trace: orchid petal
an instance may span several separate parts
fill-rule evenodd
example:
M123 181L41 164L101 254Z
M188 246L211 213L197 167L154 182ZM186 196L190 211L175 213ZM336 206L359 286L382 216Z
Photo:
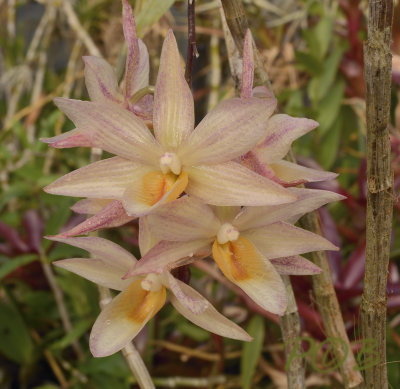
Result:
M251 32L248 28L245 35L243 50L243 63L242 78L241 93L240 98L248 98L252 96L252 90L254 75L254 66L252 38Z
M273 266L256 248L251 241L242 236L235 241L226 243L221 245L215 239L212 249L214 259L225 276L232 282L238 286L251 298L260 306L266 310L281 315L284 313L287 304L285 287L281 278Z
M194 107L193 98L189 87L184 77L181 63L181 59L175 38L172 30L169 30L165 39L162 50L158 75L155 89L153 122L156 139L166 148L176 149L194 128Z
M214 213L220 222L220 224L229 223L231 224L235 218L239 213L241 211L241 207L239 206L210 206L211 209L213 209Z
M124 273L120 268L108 263L101 259L91 258L73 258L52 262L56 266L65 269L89 280L99 285L109 288L121 291L127 288L132 283L132 279L127 280L123 280L122 277Z
M101 58L93 56L84 56L83 58L85 65L85 80L86 86L90 99L95 102L109 102L122 103L122 96L120 95L116 77L113 69L108 62Z
M274 95L270 89L269 89L265 86L257 86L253 88L252 93L252 97L263 98L265 99L274 98Z
M185 165L209 165L228 161L244 154L256 145L265 132L267 126L268 118L273 112L276 106L276 99L270 99L266 100L254 98L243 99L233 98L222 102L213 109L199 124L179 150L179 154L182 160Z
M158 292L149 292L141 288L141 279L135 281L125 290L116 297L102 310L93 327L90 337L90 350L95 357L102 357L110 355L120 350L133 339L149 320L161 309L165 302L166 296L166 291L163 286Z
M136 27L132 9L127 0L123 0L123 29L125 40L127 44L127 53L125 71L124 94L125 99L128 100L133 96L136 78L137 71L139 64L140 57L138 40L136 31Z
M186 172L182 172L177 178L172 174L163 174L162 172L154 171L148 171L134 184L129 186L124 193L122 201L128 215L143 216L153 211L160 206L178 198L181 193L185 190L188 182L188 176Z
M150 228L148 221L148 216L144 216L139 219L139 233L138 240L140 252L142 257L146 255L149 250L157 244L160 240L153 232Z
M208 302L203 298L194 298L193 296L185 294L185 293L181 286L182 282L173 277L170 272L166 272L166 277L165 284L184 307L192 313L197 315L203 312L208 307Z
M105 199L83 199L78 201L74 204L74 205L70 207L70 209L79 214L95 214L99 212L108 204L113 200Z
M120 157L115 157L99 161L88 165L63 176L43 189L48 193L66 195L71 196L110 199L121 199L127 187L133 184L141 178L145 172L149 172L149 168Z
M278 161L285 157L288 152L293 141L318 126L318 123L310 119L300 118L296 118L283 114L278 114L271 117L266 128L266 135L251 152L255 153L262 162L268 164Z
M99 103L61 98L55 98L54 102L75 124L89 138L93 145L114 154L133 160L149 164L152 164L159 159L162 153L160 147L141 119L119 105L111 103Z
M199 314L195 314L188 309L173 295L170 296L171 303L175 308L180 313L189 320L200 327L206 330L219 335L222 336L234 339L246 341L250 341L253 339L244 330L234 323L223 316L200 294L188 285L178 280L176 280L184 294L198 301L204 301L205 310Z
M149 54L146 46L142 40L138 38L139 52L139 63L136 72L134 85L132 87L133 94L149 85L149 72L150 68L149 63Z
M120 246L108 240L97 237L87 237L65 238L60 238L56 236L48 236L47 239L68 244L85 250L89 252L94 256L101 259L106 263L116 268L120 269L120 271L125 272L135 264L137 263L136 258L131 254Z
M40 142L41 141L50 145L49 146L56 148L60 148L83 147L95 147L91 140L83 130L79 129L73 129L73 130L63 133L60 135L49 138L40 138Z
M125 279L134 275L141 275L151 273L162 273L185 263L192 262L195 256L199 256L206 257L210 252L210 239L201 239L185 242L175 242L161 241L143 256L127 273L124 277Z
M297 255L288 257L276 258L270 259L270 261L275 268L279 274L294 275L310 275L322 273L322 269L313 263L302 256Z
M277 177L282 180L287 182L296 181L301 179L307 182L316 182L330 180L335 178L338 176L336 173L313 169L301 166L297 164L282 160L282 161L277 162L270 165Z
M301 254L314 251L325 250L338 250L337 247L324 238L318 235L286 223L282 222L278 222L267 226L245 231L240 234L244 236L253 243L266 259L276 258Z
M296 200L296 196L277 184L257 174L235 162L226 162L226 163L210 166L204 166L192 167L187 169L190 178L189 183L186 189L186 193L195 197L208 204L224 206L245 205L268 205L288 203Z
M146 95L132 106L131 109L134 114L142 119L149 128L153 128L153 108L154 100L152 95Z
M186 196L169 203L159 208L147 218L151 229L161 240L176 241L183 241L194 240L204 238L213 238L217 233L220 226L220 223L214 214L211 208L195 199Z
M236 217L233 224L240 230L265 226L274 222L291 220L295 217L297 218L304 214L314 210L328 203L344 199L345 197L336 193L328 191L297 188L286 189L298 197L294 203L273 206L255 207L245 207Z
M136 218L134 217L128 216L121 202L117 200L113 200L102 209L93 216L87 219L78 225L71 229L67 231L61 233L56 236L63 237L71 237L77 235L86 234L93 231L106 228L117 227L125 224Z

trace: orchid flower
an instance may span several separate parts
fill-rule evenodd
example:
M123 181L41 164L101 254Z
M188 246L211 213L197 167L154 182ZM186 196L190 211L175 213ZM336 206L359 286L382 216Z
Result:
M303 275L320 273L320 269L298 254L321 250L337 250L336 246L320 236L292 225L300 216L329 202L339 200L342 196L332 192L306 189L293 188L288 189L299 198L295 203L282 205L258 207L211 207L187 196L164 206L147 217L151 231L162 241L154 247L126 274L125 278L142 274L164 271L182 263L181 258L190 256L207 247L223 274L232 282L238 286L259 305L272 313L283 314L286 308L286 294L284 285L279 274Z
M240 158L240 162L245 166L259 174L281 184L286 187L295 186L303 183L329 180L335 178L338 174L308 168L287 161L283 159L289 151L293 141L317 127L318 123L314 120L303 118L295 118L285 114L276 114L269 119L264 136L255 147ZM243 62L242 81L241 98L245 99L255 97L266 99L271 99L271 94L266 87L260 86L253 88L254 74L254 65L252 39L250 30L247 30L245 37L243 52Z
M175 37L170 29L164 42L155 90L153 116L154 138L141 119L115 103L93 102L58 98L54 101L59 107L76 125L78 129L101 148L118 156L88 165L64 176L45 188L49 193L100 199L111 199L121 201L128 216L138 216L145 215L161 205L174 200L184 191L204 202L215 205L268 205L295 202L295 195L276 183L251 171L239 163L232 161L255 146L264 133L268 120L276 105L276 99L234 98L222 102L206 116L194 130L194 106L192 94L184 78Z
M95 357L102 357L110 355L122 349L135 337L144 326L165 304L167 296L167 288L170 292L169 298L174 307L189 320L207 330L216 334L240 340L250 341L251 337L241 328L223 316L202 296L190 286L175 278L167 271L160 274L154 273L123 280L122 277L137 261L135 257L119 246L105 239L95 237L63 238L52 238L51 239L59 242L63 242L86 250L92 254L93 258L72 258L53 262L57 266L63 268L105 287L121 291L102 311L93 326L89 340L90 350ZM152 244L146 236L148 232L146 226L141 225L139 240L140 249L144 255Z

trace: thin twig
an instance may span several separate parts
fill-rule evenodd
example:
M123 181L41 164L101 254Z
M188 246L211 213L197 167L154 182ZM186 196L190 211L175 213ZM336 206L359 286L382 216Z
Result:
M188 47L186 64L185 73L185 78L190 88L192 85L192 81L193 61L195 56L198 57L198 53L196 45L195 17L195 0L188 0Z
M391 88L391 75L392 59L390 46L392 34L393 6L393 0L369 0L368 39L364 47L365 68L364 75L366 82L367 156L367 205L366 228L366 256L364 286L361 307L361 315L363 339L375 342L371 346L376 362L372 367L366 359L365 379L367 388L387 389L388 385L386 361L386 304L387 300L386 291L392 227L393 197L393 173L391 169L391 149L389 135Z

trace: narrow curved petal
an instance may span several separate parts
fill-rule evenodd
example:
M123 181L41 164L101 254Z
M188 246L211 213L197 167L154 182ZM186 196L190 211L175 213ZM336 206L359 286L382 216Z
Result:
M132 85L132 95L141 89L146 88L149 84L149 54L146 46L142 40L138 38L139 52L139 63L136 72L134 81L134 85Z
M268 118L272 113L276 106L276 99L263 99L251 98L245 99L233 98L224 101L217 105L199 124L179 150L179 154L183 163L187 166L198 165L209 165L228 161L244 154L254 147L264 134L267 127Z
M335 179L338 175L337 173L330 172L308 168L297 164L282 160L278 162L271 164L270 165L277 177L283 181L289 182L298 181L299 179L303 180L307 182L317 182Z
M328 191L298 188L291 188L286 189L298 197L294 203L273 206L255 207L244 207L234 220L234 225L241 231L251 228L255 228L265 226L280 221L286 221L291 220L295 217L297 218L322 206L328 203L344 199L345 197L336 193Z
M185 190L188 182L188 176L186 172L182 172L179 177L175 177L172 173L164 174L162 172L154 171L148 171L134 184L129 186L124 193L122 200L128 215L143 216L153 211L162 205L177 199L181 193Z
M274 258L270 260L270 261L275 268L279 274L294 275L310 275L322 273L322 269L305 258L301 256L297 255L293 256L278 258Z
M241 93L240 98L248 98L252 96L252 92L254 75L254 65L253 52L252 37L251 33L249 29L247 29L245 36L243 50L243 61L242 78Z
M285 287L281 278L273 266L256 248L251 241L241 236L235 241L226 243L221 245L215 240L212 249L214 259L225 276L232 282L238 286L251 298L260 306L266 310L276 314L282 315L286 309L287 301Z
M101 259L91 258L73 258L52 262L56 266L65 269L89 280L99 285L116 290L122 291L128 287L132 283L132 279L127 280L123 280L122 277L124 273L120 268L108 263Z
M127 273L123 278L127 278L136 275L142 275L150 273L162 273L186 263L191 262L199 257L206 257L210 252L210 239L201 239L187 242L175 242L161 241L143 256Z
M213 238L217 233L221 223L218 220L210 207L188 196L184 196L159 208L148 217L148 222L152 231L162 240L175 241L186 241L204 238Z
M96 214L96 213L101 211L104 207L112 201L113 200L107 199L83 199L78 201L72 206L69 208L73 211L80 214Z
M278 222L267 226L245 231L241 234L253 243L266 259L276 258L296 255L314 251L327 250L338 250L337 247L324 238L318 235L286 223L282 222Z
M129 111L119 105L111 103L99 103L77 100L61 98L55 98L54 102L75 124L90 140L93 145L109 152L135 161L139 161L148 164L153 164L157 165L162 152L160 147L142 120Z
M141 279L135 281L126 289L113 299L102 311L96 321L92 329L89 342L91 352L96 357L102 357L110 355L122 349L126 344L132 340L149 320L161 309L165 302L166 296L166 291L163 286L158 292L147 292L141 288Z
M270 118L265 131L266 135L251 152L255 153L262 162L268 164L278 161L285 157L289 150L293 141L303 135L310 131L319 125L318 123L310 119L302 118L295 118L285 114L276 114Z
M84 56L83 58L85 65L85 80L86 86L90 99L95 102L109 102L122 103L122 97L120 94L116 77L113 69L108 62L101 58L93 56Z
M195 314L188 309L173 295L170 296L171 303L175 308L180 313L189 320L200 327L204 328L206 330L224 337L245 341L251 341L252 339L249 334L237 325L219 313L211 304L211 303L192 288L181 281L177 280L184 294L198 301L203 301L206 308L204 311L199 314Z
M158 75L155 89L153 122L156 139L166 148L171 148L173 152L182 142L194 128L194 107L193 98L189 87L184 77L181 63L181 59L175 38L172 30L169 30L165 39L162 50Z
M268 205L288 203L296 200L296 196L281 186L257 174L235 162L226 162L226 163L210 166L200 166L188 168L189 177L189 183L186 189L186 193L208 204L223 206L248 205L254 206L261 205Z
M179 281L179 280L172 276L170 272L166 272L165 282L165 286L171 290L174 295L184 307L192 313L197 315L203 312L209 305L207 301L203 298L194 297L193 295L187 295L181 285L185 283Z
M123 0L123 29L125 40L127 44L127 53L125 71L124 94L125 99L128 100L132 96L134 92L137 70L139 65L140 57L139 47L134 18L132 9L127 0Z
M48 236L47 239L68 244L85 250L89 252L94 256L101 259L106 263L116 268L120 269L120 271L125 272L120 276L122 277L128 269L138 262L136 258L131 254L120 246L108 240L97 237L87 237L65 238L60 238L55 236L51 237Z
M127 187L138 181L150 168L140 165L129 160L118 157L114 157L108 159L102 160L76 170L63 176L43 189L48 193L71 196L84 197L103 199L122 199L124 193Z
M83 131L79 129L73 129L60 135L49 138L40 138L40 142L41 141L50 145L49 146L56 148L60 148L83 147L94 147L90 137Z
M56 236L63 237L70 237L84 234L101 229L121 226L135 219L136 217L128 216L122 204L119 200L114 200L109 203L102 209L93 216L87 219L78 225L71 229L67 231L61 233Z
M138 240L141 257L145 256L149 250L155 246L160 240L153 232L150 228L148 221L148 216L144 216L139 219L139 233Z

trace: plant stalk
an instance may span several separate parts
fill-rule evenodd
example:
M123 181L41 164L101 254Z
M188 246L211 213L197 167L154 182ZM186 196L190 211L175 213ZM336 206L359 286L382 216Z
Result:
M393 7L393 0L369 0L368 39L364 46L364 60L365 64L364 75L366 83L367 158L367 209L366 232L366 256L364 286L364 291L362 296L361 311L362 333L364 341L371 342L372 349L368 351L371 355L364 354L365 379L366 388L377 388L384 389L388 388L386 361L386 304L387 300L386 291L392 227L393 195L393 173L391 169L389 132L391 88L391 73L392 59L390 47L392 33Z

